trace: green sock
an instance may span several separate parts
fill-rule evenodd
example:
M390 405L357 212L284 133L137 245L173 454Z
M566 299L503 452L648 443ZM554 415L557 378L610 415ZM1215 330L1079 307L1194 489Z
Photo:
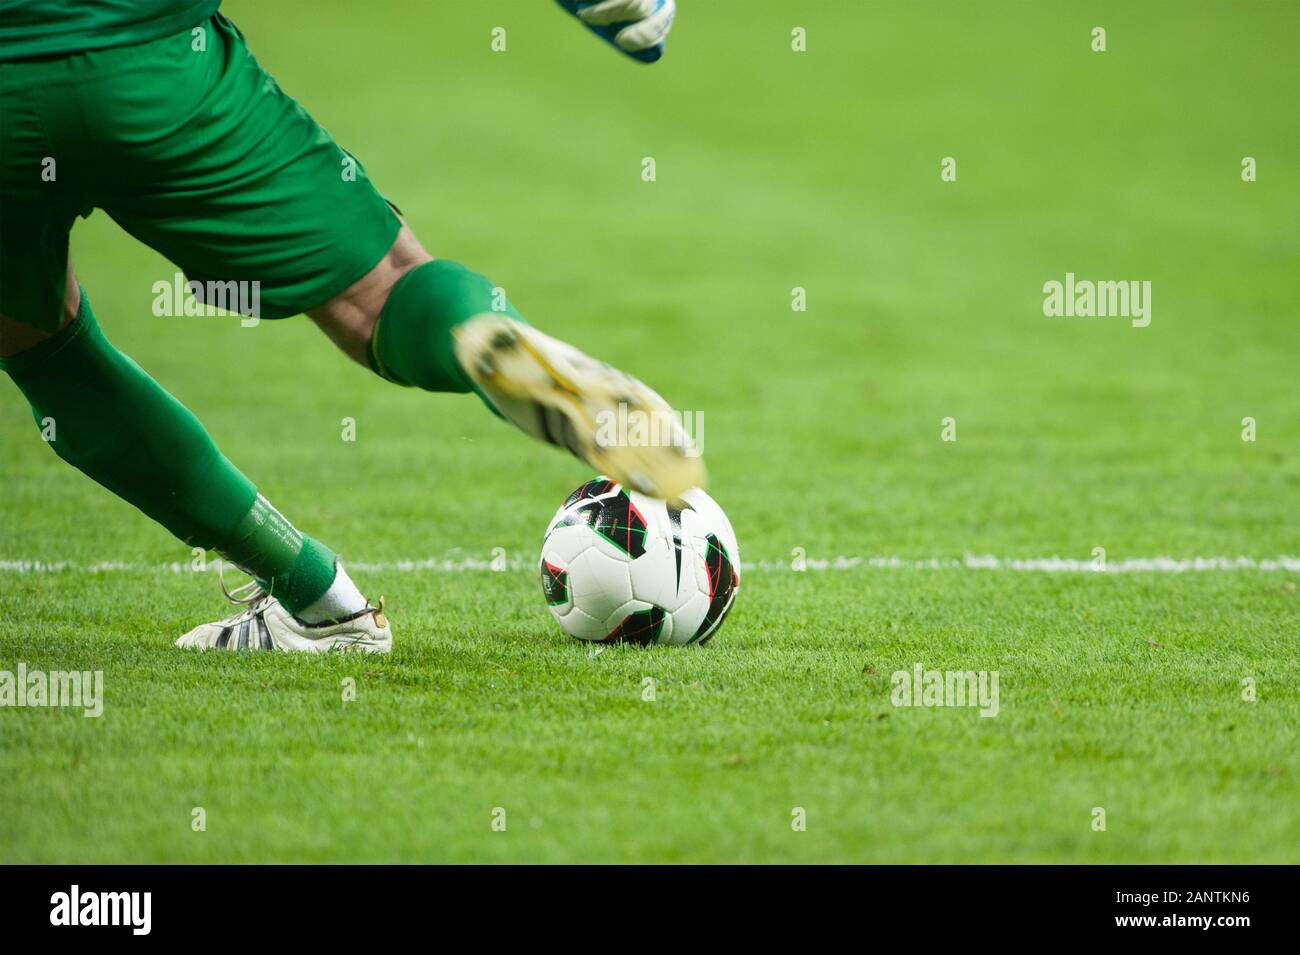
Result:
M450 260L441 259L426 263L405 274L393 287L382 310L371 340L369 354L371 367L379 375L393 382L430 391L463 393L474 390L472 382L460 367L454 355L451 328L478 314L495 311L521 318L488 279Z
M105 338L96 321L83 288L79 313L73 322L37 346L0 363L29 401L38 426L51 435L50 446L63 459L158 522L187 544L214 550L257 578L293 613L322 597L334 579L335 555L327 548L298 531L258 494L253 484L225 458L195 416Z

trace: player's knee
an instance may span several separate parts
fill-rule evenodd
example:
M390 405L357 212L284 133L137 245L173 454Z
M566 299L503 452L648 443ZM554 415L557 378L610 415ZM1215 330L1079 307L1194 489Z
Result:
M54 336L76 318L81 304L81 291L69 262L64 299L62 319L56 328L47 330L0 313L0 360L13 358L36 347L44 341Z
M409 228L404 226L382 260L361 279L325 304L308 312L309 316L345 354L362 364L368 364L367 351L381 313L394 287L409 272L432 259Z
M13 358L35 347L57 332L45 331L9 318L0 314L0 359Z

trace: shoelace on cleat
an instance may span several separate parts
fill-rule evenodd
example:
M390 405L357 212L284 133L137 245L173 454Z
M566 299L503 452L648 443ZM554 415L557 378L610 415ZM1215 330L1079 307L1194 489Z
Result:
M251 605L270 595L257 580L251 580L231 590L227 586L224 579L224 561L218 561L218 568L219 581L223 594L230 603L237 605Z
M218 567L219 581L223 594L229 602L241 608L238 612L220 622L221 629L214 644L215 649L226 650L238 650L251 649L272 650L274 646L264 615L269 606L271 595L255 579L230 590L224 580L224 562L219 562Z

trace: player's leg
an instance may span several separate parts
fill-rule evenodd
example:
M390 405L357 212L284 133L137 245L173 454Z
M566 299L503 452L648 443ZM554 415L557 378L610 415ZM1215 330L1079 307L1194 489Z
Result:
M274 608L254 605L243 615L238 634L227 630L224 642L320 649L338 644L384 650L391 638L380 614L340 626L326 622L366 610L366 602L340 571L329 549L290 526L219 450L193 415L107 340L68 263L68 234L74 220L92 209L93 184L82 162L87 155L114 156L88 140L79 96L99 91L97 54L0 66L0 367L23 393L48 443L58 456L135 506L190 545L214 550L250 572L278 598Z
M55 453L153 518L189 545L212 549L251 574L272 596L257 594L236 617L194 630L179 642L196 645L328 649L335 646L386 649L392 639L384 620L359 592L328 547L293 527L222 454L194 416L108 341L99 327L88 299L65 272L68 228L97 204L113 212L160 213L173 222L185 204L185 181L168 182L172 174L204 156L225 164L232 155L195 105L211 86L220 87L230 68L213 22L213 44L195 44L190 30L147 43L37 62L0 64L0 175L4 213L0 220L0 311L9 316L3 336L14 343L5 368L30 402L36 419L55 421ZM195 215L216 233L221 231L223 211L197 203ZM39 342L19 329L23 324L56 333ZM246 109L224 117L236 127L248 121ZM66 292L65 321L61 329L55 314ZM164 211L149 203L165 195L172 203ZM300 139L284 144L287 149L312 148ZM268 130L259 126L250 134L266 140ZM252 150L246 140L232 148Z
M74 282L70 282L65 297L64 307L58 324L50 330L43 330L28 324L19 322L0 313L0 361L11 358L35 348L74 320L80 305L80 289Z
M70 280L63 324L51 334L0 314L0 365L28 400L34 417L57 455L164 526L187 545L214 550L255 577L278 606L252 606L213 631L200 627L187 642L197 645L276 647L288 649L329 649L336 646L388 650L392 637L382 619L354 619L368 607L326 546L295 529L224 456L194 415L109 342L99 327L85 291Z
M704 483L704 469L671 407L656 393L637 380L524 323L499 286L454 261L432 258L405 225L384 258L363 278L321 306L310 309L308 314L344 352L389 381L434 392L477 392L491 408L531 436L567 450L598 471L648 494L671 497ZM644 414L653 424L656 441L621 441L611 423L626 419L628 413Z

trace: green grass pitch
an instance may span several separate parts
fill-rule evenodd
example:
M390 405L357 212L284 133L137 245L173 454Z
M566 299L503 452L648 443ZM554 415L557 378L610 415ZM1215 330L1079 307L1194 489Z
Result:
M519 437L469 399L391 388L342 358L304 318L240 328L235 318L154 318L151 285L175 270L97 213L74 232L74 260L108 335L199 415L228 454L294 522L339 550L368 594L386 594L397 642L391 660L179 653L170 641L196 623L225 613L214 575L160 570L190 552L44 449L16 388L0 385L0 561L66 562L61 571L0 570L0 668L103 670L105 714L36 708L0 710L0 862L443 861L1300 862L1300 573L1256 568L1095 573L966 567L966 555L1087 560L1102 546L1113 571L1127 559L1300 555L1300 189L1299 62L1289 47L1300 13L1292 3L804 3L683 0L665 60L653 68L624 62L544 1L357 4L232 0L224 5L268 70L363 161L430 250L492 275L533 323L643 377L681 408L703 411L712 492L734 521L746 565L736 609L706 647L593 650L566 638L548 617L533 564L547 518L588 473L563 456ZM1044 317L1042 285L1065 276L1152 281L1152 320ZM924 667L1000 673L1000 711L892 706L890 673ZM807 29L807 52L791 51L792 28ZM507 28L507 52L489 48L495 26ZM940 180L942 158L956 158L957 181ZM895 556L903 567L836 561ZM1257 160L1258 181L1242 181L1242 158ZM793 288L807 289L807 311L791 311ZM1107 29L1106 52L1090 49L1095 26ZM356 442L340 440L344 417L356 419ZM507 570L481 568L503 548Z

